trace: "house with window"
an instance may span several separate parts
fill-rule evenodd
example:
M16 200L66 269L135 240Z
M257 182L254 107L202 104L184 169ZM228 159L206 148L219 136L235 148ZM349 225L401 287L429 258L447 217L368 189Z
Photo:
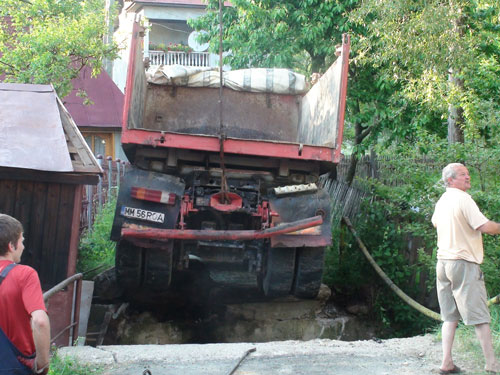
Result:
M106 71L103 70L98 76L92 78L91 69L85 66L81 71L79 77L72 80L73 88L72 92L63 99L64 104L68 111L71 115L92 152L95 156L101 155L105 158L110 156L114 160L118 159L123 160L127 160L121 146L121 132L122 116L124 101L124 95L118 88Z
M114 38L121 48L120 58L113 62L112 75L113 80L123 93L125 85L133 20L140 18L145 26L144 45L144 58L148 58L151 65L172 65L177 64L189 66L214 67L219 66L219 59L217 54L208 53L208 44L201 44L197 42L197 33L187 23L188 19L199 17L206 12L206 4L201 0L125 0L119 19L119 26L114 34ZM224 6L231 6L230 2L226 1Z

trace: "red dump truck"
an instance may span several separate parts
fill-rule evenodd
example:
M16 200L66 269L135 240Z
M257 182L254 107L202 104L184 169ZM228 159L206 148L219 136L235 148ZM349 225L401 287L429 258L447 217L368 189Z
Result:
M224 77L220 88L219 73L202 69L191 75L185 72L191 68L171 66L169 72L146 72L147 64L143 61L142 34L139 26L135 24L127 78L122 137L123 148L132 166L121 183L111 237L117 243L115 271L118 283L127 290L136 292L142 290L162 292L170 288L173 274L187 270L193 262L201 263L209 272L213 280L229 283L250 279L268 298L293 294L300 298L314 298L318 293L322 277L325 249L331 242L330 197L318 184L320 175L329 172L340 159L347 83L349 39L346 35L337 51L338 59L306 93L303 76L281 69L264 69L227 72L232 77ZM171 70L181 70L180 76L173 75Z

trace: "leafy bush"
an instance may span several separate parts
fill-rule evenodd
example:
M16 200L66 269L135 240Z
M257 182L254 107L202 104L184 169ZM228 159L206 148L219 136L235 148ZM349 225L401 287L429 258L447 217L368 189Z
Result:
M346 227L336 223L332 229L332 245L327 248L325 256L325 261L323 278L323 282L328 285L339 294L349 296L362 296L365 287L375 275L371 267L365 260L364 256L356 247L355 240Z
M115 243L109 239L110 234L113 221L116 202L116 197L105 204L97 215L93 226L91 230L85 232L80 241L77 265L77 271L86 273L85 278L92 278L98 272L92 271L99 267L100 270L114 266L115 256Z
M473 188L469 191L486 217L497 221L500 208L500 197L496 194L500 186L495 168L491 152L480 148L475 148L474 153L466 152L468 147L460 144L449 148L437 143L427 147L432 159L413 150L398 150L399 157L384 160L379 171L381 176L378 180L357 178L357 183L373 194L364 201L355 225L358 233L375 260L393 282L414 299L437 311L437 301L434 288L435 284L436 242L436 231L431 222L435 204L445 189L440 182L442 168L447 164L459 160L469 167ZM396 337L421 333L436 324L408 306L394 294L372 270L357 247L355 240L335 227L333 235L341 238L327 253L324 281L336 289L349 293L358 293L366 287L371 288L370 301L376 314L393 332ZM499 293L500 277L500 249L498 237L483 235L485 258L482 266L489 294L493 296Z

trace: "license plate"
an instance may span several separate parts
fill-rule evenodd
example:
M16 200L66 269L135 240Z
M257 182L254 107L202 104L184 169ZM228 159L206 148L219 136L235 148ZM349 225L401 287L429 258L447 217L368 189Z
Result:
M157 212L135 208L127 207L122 205L121 211L121 215L130 218L138 219L148 221L159 223L164 223L165 218L165 214Z

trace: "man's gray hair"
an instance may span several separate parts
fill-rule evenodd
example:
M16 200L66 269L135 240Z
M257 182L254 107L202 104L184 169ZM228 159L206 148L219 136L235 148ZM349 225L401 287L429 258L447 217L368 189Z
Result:
M456 176L456 168L461 166L464 167L464 165L460 163L451 163L442 169L442 181L446 187L449 183L448 179L451 178L455 178Z

